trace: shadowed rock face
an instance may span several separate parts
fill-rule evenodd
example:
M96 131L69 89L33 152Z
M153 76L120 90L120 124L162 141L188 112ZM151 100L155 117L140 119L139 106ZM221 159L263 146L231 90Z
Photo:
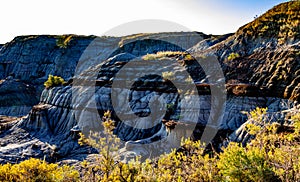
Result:
M39 101L36 97L36 92L34 88L28 84L22 82L18 80L15 80L10 76L4 80L0 80L0 92L1 96L0 101L0 105L1 115L14 116L22 116L24 112L25 113L28 113L33 105L37 103Z
M219 131L226 131L226 136L232 133L230 140L246 142L242 125L247 121L247 117L241 111L250 111L258 107L268 107L269 114L273 116L272 121L282 121L286 115L282 111L287 109L293 105L293 101L299 101L300 45L298 36L282 43L274 36L261 36L257 35L253 38L241 28L237 33L220 36L207 35L192 32L182 33L172 33L142 34L117 38L113 37L106 37L98 38L92 37L73 36L66 48L59 48L56 43L58 36L33 36L19 37L0 48L0 114L19 116L24 115L32 108L27 116L10 125L0 123L1 128L0 139L0 163L20 161L32 157L45 158L49 161L59 161L68 159L81 160L90 154L97 152L90 148L79 146L77 142L76 130L86 131L101 129L101 117L106 110L112 110L112 117L116 122L115 134L125 142L121 151L126 161L132 153L147 156L152 155L142 145L162 140L166 142L151 146L154 151L166 151L164 144L174 144L180 141L179 135L200 139L210 116L220 113L212 112L212 108L216 106L214 98L211 94L211 88L225 81L226 96L225 108L218 126ZM226 80L209 81L214 75L214 65L209 66L209 70L204 71L199 62L210 65L209 59L212 55L216 56L224 74ZM70 82L68 86L58 87L43 90L42 84L49 74L61 76ZM180 52L163 56L158 59L148 60L143 57L148 54L155 54L161 51L184 51L189 50L193 56L188 58ZM178 86L186 86L187 82L182 75L186 71L193 79L196 91L183 93ZM148 122L131 116L133 115L144 118L163 111L167 112ZM124 89L127 83L127 78L134 78L139 72L147 72L138 77L129 88ZM93 57L84 56L84 51L92 41L96 46L89 49ZM171 72L175 74L169 74L169 80L154 73L161 72ZM238 53L239 57L231 60L227 57L232 53ZM187 102L189 106L183 106L183 99ZM197 105L193 103L196 95ZM134 61L134 66L127 66ZM125 113L121 117L118 113ZM164 104L157 102L163 100ZM187 112L182 115L183 110ZM173 81L178 81L177 85Z
M43 89L43 85L49 74L58 75L68 79L73 76L77 63L83 51L95 37L82 37L74 36L67 49L60 48L55 44L59 36L44 36L24 36L15 38L13 41L6 44L0 49L0 80L8 78L15 80L15 84L10 81L10 91L6 92L6 91L2 83L0 87L0 93L2 89L9 95L0 98L2 104L1 107L0 114L13 115L11 116L26 115L31 107L36 104L37 104L41 93ZM13 93L19 93L23 93L17 96L19 100L6 98ZM29 91L22 91L19 87L20 84L26 84ZM21 108L15 108L17 105ZM12 110L11 106L16 109Z

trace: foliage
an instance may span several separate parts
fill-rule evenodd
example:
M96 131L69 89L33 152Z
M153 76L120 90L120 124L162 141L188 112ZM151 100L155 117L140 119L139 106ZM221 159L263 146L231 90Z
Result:
M232 53L228 56L227 60L228 58L229 61L234 60L240 57L241 56L237 53Z
M275 181L276 177L273 173L271 166L268 163L265 157L265 153L260 148L248 146L245 149L236 143L230 143L228 147L224 151L224 152L220 154L220 158L217 163L220 170L220 174L226 179L230 181Z
M297 110L296 113L292 113L291 120L293 123L292 125L286 124L271 123L267 122L266 109L258 108L250 113L250 118L254 120L256 124L252 123L247 126L250 134L253 134L257 137L245 148L249 150L259 149L265 161L272 170L276 177L282 181L300 181L300 141L299 127L300 129L300 111Z
M182 145L185 150L187 154L181 152L177 152L173 151L169 154L165 154L158 159L157 166L156 168L153 168L153 173L152 175L154 180L161 181L220 181L216 164L217 157L209 157L209 155L203 155L204 151L205 145L200 143L200 141L192 141L189 139L182 140Z
M43 181L47 182L51 181L56 182L60 182L58 181L64 182L79 181L79 173L71 167L65 165L60 167L56 164L49 164L44 161L42 161L38 159L32 159L34 158L27 160L22 162L18 164L10 164L0 165L0 181L6 182L14 181L18 181L31 182L38 181L42 182Z
M186 66L189 64L193 64L193 61L195 61L195 59L192 55L187 52L179 51L162 51L154 54L148 54L142 57L143 60L150 61L155 61L153 60L160 61L166 61L175 60L179 62L182 66Z
M258 108L258 106L255 110L251 111L248 115L249 120L251 120L251 123L249 123L246 125L246 129L248 129L249 134L254 135L256 135L263 131L262 127L267 123L265 121L267 120L266 116L267 112L267 108Z
M73 36L74 35L62 35L58 37L56 41L56 45L60 48L67 48L67 47L69 44Z
M300 113L298 113L294 115L291 117L292 122L293 120L293 125L295 130L295 134L298 135L300 135Z
M48 79L44 84L45 87L48 88L59 86L63 85L65 82L63 78L58 76L49 75Z

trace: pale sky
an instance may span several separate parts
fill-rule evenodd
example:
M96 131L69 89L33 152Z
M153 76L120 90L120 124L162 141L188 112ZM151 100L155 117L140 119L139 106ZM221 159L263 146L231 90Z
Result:
M139 20L150 19L169 21L176 23L193 31L203 32L207 34L222 34L234 32L241 26L253 20L255 15L260 15L267 10L285 0L86 0L82 1L74 0L53 0L49 1L43 0L7 0L1 1L0 8L1 16L0 43L5 43L12 40L15 36L22 35L51 34L68 34L91 35L96 35L100 36L112 29L126 23ZM114 35L118 36L128 34L128 32L120 32L112 31ZM130 34L133 34L145 29L134 28ZM174 32L182 30L179 26L171 28ZM165 29L162 25L158 31L168 31L171 29ZM150 32L155 30L145 28Z

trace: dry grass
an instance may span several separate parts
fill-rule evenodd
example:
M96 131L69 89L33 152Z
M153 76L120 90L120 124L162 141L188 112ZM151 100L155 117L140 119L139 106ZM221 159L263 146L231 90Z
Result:
M170 57L183 56L187 56L188 54L189 53L178 51L165 51L161 52L157 52L156 54L148 54L142 57L143 60L159 60L163 58Z

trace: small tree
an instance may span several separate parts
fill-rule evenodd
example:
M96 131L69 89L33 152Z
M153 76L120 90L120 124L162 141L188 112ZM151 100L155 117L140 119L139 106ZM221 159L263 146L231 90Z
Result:
M109 178L112 178L111 173L118 167L115 163L118 155L117 152L119 150L120 144L120 139L116 136L113 134L114 124L113 120L111 118L111 113L108 111L104 113L102 124L104 128L104 132L91 132L88 138L86 137L81 133L80 134L79 144L82 145L89 145L99 150L100 155L97 159L97 164L93 165L86 164L86 162L83 163L85 169L90 175L92 172L92 176L87 177L87 181L92 180L90 179L95 180L94 177L98 180L105 181L109 181ZM95 175L95 171L97 174L97 170L99 172L100 170L100 175L96 174Z

